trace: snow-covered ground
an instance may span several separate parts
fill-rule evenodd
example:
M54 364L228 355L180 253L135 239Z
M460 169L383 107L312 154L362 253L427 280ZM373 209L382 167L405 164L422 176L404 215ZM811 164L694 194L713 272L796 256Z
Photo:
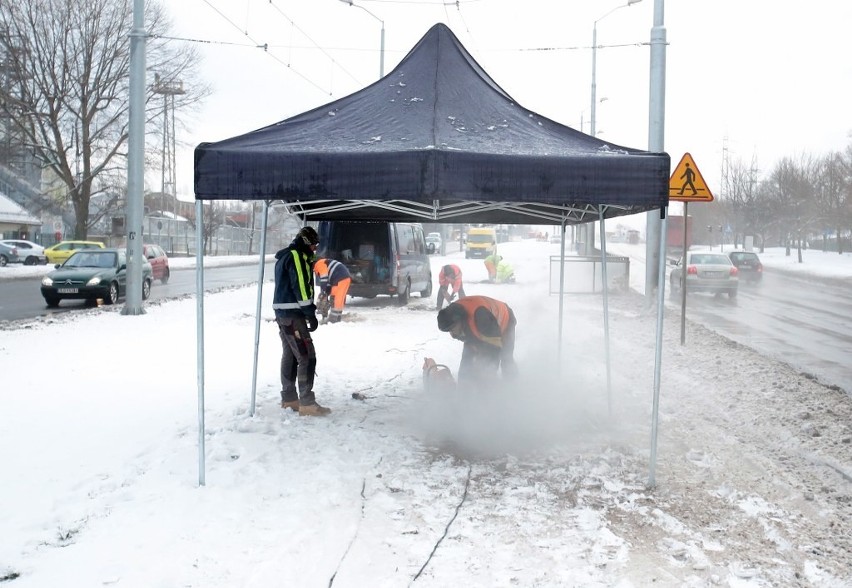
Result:
M199 486L195 300L187 299L147 305L144 316L123 316L119 307L102 307L4 326L0 333L0 464L0 581L12 587L67 587L472 586L607 586L852 587L852 398L689 322L687 346L680 346L677 314L665 316L654 488L650 486L655 319L638 293L610 296L611 387L608 392L601 298L593 295L567 296L561 354L558 350L558 297L548 295L548 259L559 246L526 241L501 245L501 253L516 267L517 284L488 285L482 262L456 254L432 258L434 271L448 259L463 267L466 293L491 295L509 302L519 319L516 357L523 380L515 390L483 390L465 397L424 393L420 366L428 355L456 370L462 346L436 329L434 299L413 298L405 308L386 298L350 300L343 323L321 326L315 335L318 352L317 396L335 411L327 418L300 417L279 407L280 344L271 309L271 282L265 283L259 352L256 414L250 416L256 289L248 286L205 296L206 486ZM849 278L850 256L807 251L802 266L771 250L760 255L766 266ZM10 267L0 275L46 269Z

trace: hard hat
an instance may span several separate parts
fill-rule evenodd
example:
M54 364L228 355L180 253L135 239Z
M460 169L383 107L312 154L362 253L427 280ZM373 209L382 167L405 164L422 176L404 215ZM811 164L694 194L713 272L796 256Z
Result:
M299 232L296 236L301 238L305 244L310 246L319 244L319 237L317 233L313 228L309 226L304 226Z

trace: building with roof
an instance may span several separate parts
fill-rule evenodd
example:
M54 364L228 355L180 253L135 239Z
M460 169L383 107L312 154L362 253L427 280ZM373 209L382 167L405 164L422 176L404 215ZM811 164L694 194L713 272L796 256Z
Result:
M7 239L27 239L34 240L33 237L40 232L42 221L31 214L4 194L0 192L0 237Z

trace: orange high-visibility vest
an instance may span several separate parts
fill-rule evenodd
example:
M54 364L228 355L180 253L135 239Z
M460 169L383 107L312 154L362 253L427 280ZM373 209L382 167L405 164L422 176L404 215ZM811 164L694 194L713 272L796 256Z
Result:
M509 325L510 319L510 308L504 303L498 300L484 296L469 296L454 302L466 309L468 327L473 335L478 339L482 341L498 347L502 347L502 338L487 336L480 332L475 323L474 317L475 311L479 308L484 308L490 312L496 319L500 330L501 335L504 335Z

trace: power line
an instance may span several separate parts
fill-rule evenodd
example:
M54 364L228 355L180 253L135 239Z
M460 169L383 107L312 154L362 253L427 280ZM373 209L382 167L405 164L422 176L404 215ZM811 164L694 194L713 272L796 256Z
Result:
M212 4L209 0L201 0L223 19L247 38L253 42L255 48L263 48L265 53L308 83L329 96L333 96L333 91L322 87L307 76L291 66L291 64L280 58L268 50L268 44L259 42L251 36L247 30L244 30Z
M313 44L313 46L320 50L333 64L338 66L345 73L350 76L353 81L358 82L356 78L336 61L334 58L309 35L277 6L272 0L269 0L269 4L284 18Z

